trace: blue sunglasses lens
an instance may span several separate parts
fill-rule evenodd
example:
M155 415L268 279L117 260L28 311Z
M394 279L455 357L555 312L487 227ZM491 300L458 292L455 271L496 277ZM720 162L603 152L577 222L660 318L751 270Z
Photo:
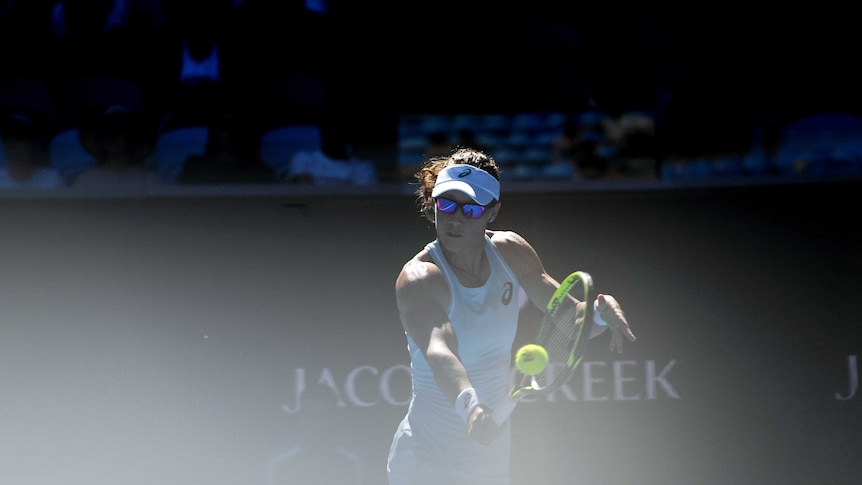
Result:
M446 214L454 214L460 205L460 207L464 216L470 219L479 219L484 213L487 207L477 204L470 203L460 204L451 200L443 198L436 199L437 210Z
M484 206L476 204L463 204L462 207L462 211L465 217L472 219L476 219L481 218L484 213L486 208Z

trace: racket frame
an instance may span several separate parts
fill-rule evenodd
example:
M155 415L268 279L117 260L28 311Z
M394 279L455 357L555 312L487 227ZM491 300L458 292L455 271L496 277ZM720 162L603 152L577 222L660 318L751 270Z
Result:
M509 398L494 413L495 422L499 425L505 421L518 402L529 396L550 394L560 388L571 378L583 359L586 343L589 339L589 329L594 318L594 308L591 302L593 295L593 285L591 275L584 271L575 271L568 275L560 284L549 301L537 335L537 344L543 345L540 338L548 325L555 325L554 320L574 290L581 290L573 296L580 302L584 302L584 311L581 325L576 325L574 333L570 340L571 349L568 353L564 362L549 362L548 366L558 366L551 371L559 373L552 381L544 385L538 385L537 376L529 376L520 372L516 366L512 366L513 382Z

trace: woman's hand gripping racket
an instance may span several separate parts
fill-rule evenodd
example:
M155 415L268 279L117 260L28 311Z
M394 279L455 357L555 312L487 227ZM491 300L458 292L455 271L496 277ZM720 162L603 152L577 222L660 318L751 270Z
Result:
M589 339L589 330L594 319L594 310L592 302L593 283L590 274L582 271L576 271L569 275L555 292L550 300L540 325L536 341L532 345L538 345L544 348L547 353L547 365L537 373L530 375L526 374L516 366L511 370L514 377L509 399L494 412L494 420L499 426L506 420L519 401L529 396L548 394L558 389L571 377L583 358L586 343ZM579 301L584 302L582 318L578 318L578 307L571 301L570 295Z

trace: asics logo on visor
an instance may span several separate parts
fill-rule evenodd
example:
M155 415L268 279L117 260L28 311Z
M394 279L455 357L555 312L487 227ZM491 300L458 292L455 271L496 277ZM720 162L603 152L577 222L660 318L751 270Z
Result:
M463 178L468 176L472 173L472 169L468 168L463 169L458 175L459 178Z

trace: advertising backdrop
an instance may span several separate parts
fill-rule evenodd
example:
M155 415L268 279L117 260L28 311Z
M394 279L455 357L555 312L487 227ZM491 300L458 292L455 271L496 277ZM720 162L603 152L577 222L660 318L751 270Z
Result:
M167 485L384 484L387 449L410 396L409 360L394 301L394 282L402 264L435 236L431 226L416 213L412 195L320 197L290 196L0 199L0 483L12 485ZM619 354L609 352L607 334L595 339L580 370L562 391L515 409L513 475L516 483L657 484L682 483L851 483L862 474L862 400L858 388L862 299L862 239L857 212L858 182L723 188L515 192L504 195L502 211L492 228L517 230L535 246L549 272L558 279L577 269L591 272L598 290L617 296L638 338ZM537 311L526 306L521 318L538 318Z

